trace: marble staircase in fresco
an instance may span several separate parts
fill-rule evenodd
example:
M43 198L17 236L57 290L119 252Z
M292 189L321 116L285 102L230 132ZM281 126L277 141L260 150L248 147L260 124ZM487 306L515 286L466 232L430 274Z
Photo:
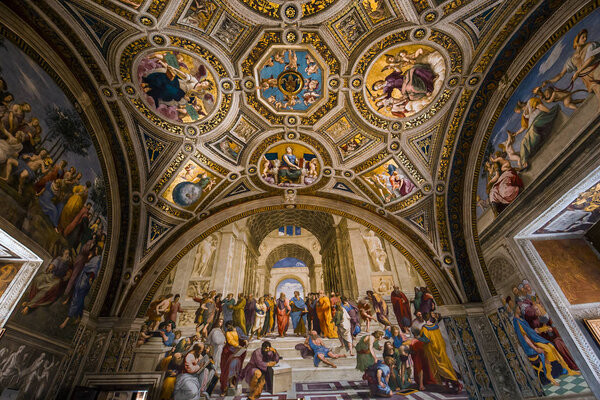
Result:
M304 339L296 336L289 336L284 338L267 338L278 352L282 358L281 362L289 365L292 369L292 374L293 382L310 382L348 380L361 381L363 373L355 369L356 365L356 356L349 356L331 361L338 366L335 369L322 363L315 367L312 358L303 359L295 348L298 343L302 343ZM323 339L325 345L337 353L340 346L339 339ZM253 350L259 348L262 342L262 338L259 342L255 340L250 343L248 357ZM381 352L376 350L377 357L381 356ZM365 335L361 333L357 339ZM341 353L346 353L343 349Z

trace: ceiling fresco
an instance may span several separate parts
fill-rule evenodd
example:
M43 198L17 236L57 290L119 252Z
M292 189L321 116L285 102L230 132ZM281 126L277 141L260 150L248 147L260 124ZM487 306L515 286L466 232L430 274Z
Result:
M468 261L463 226L469 223L463 214L465 182L471 178L465 166L487 100L496 87L488 83L501 78L516 53L507 52L504 44L524 23L530 36L538 32L528 12L547 18L560 7L554 2L487 1L311 0L285 2L274 0L126 0L60 1L36 5L55 25L54 29L37 17L37 11L28 6L16 7L19 17L39 28L39 34L54 40L57 29L68 44L55 49L73 69L73 73L92 87L89 95L116 131L109 140L118 160L122 202L128 203L122 225L133 226L129 241L122 244L110 291L122 286L134 287L150 264L199 221L252 200L278 198L297 218L328 219L295 209L296 197L303 196L337 201L342 212L345 204L382 217L422 248L423 254L452 274L452 288L473 301L481 297ZM276 229L271 221L255 217L253 221ZM488 291L495 292L488 278Z

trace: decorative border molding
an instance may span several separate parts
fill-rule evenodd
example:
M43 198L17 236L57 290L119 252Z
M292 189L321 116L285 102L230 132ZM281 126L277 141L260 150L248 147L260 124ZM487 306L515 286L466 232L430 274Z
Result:
M15 276L5 291L0 298L0 327L4 326L18 302L36 273L44 261L34 253L3 230L0 228L0 242L2 246L13 252L19 258L9 257L1 257L0 261L23 263Z

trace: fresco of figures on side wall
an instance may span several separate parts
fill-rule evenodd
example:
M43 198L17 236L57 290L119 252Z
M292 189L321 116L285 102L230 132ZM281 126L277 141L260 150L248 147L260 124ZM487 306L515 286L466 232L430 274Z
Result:
M534 234L565 233L581 234L587 232L594 224L600 220L600 182L595 184L587 190L579 194L579 196L544 225L534 232Z
M107 194L99 160L91 138L74 107L56 84L33 60L7 40L3 40L0 49L0 199L3 221L11 224L41 246L54 260L43 264L12 315L10 321L40 334L69 341L75 331L77 322L82 315L86 298L99 272L106 239Z
M557 154L572 138L572 132L560 128L573 117L572 121L590 121L597 116L600 108L600 25L596 24L600 16L600 10L596 10L569 30L567 34L554 44L529 72L511 96L495 124L482 161L477 191L477 219L487 218L486 225L516 199L524 188L523 176L531 178L550 165L537 163L536 156L547 149Z
M576 363L558 331L554 326L552 320L538 295L532 287L528 280L523 280L512 288L512 293L503 295L503 303L515 333L519 345L525 354L544 389L545 394L550 396L561 394L560 388L562 387L572 392L583 394L589 391L587 384L582 376Z

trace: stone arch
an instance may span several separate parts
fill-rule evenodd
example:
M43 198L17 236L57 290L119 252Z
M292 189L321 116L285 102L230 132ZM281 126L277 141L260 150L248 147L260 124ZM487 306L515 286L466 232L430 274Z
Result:
M269 293L273 293L273 297L277 294L275 292L277 287L285 280L288 279L294 279L298 281L303 287L305 294L306 296L306 294L310 288L309 283L298 274L293 273L287 274L286 274L278 278L278 279L274 285L273 283L269 289Z
M305 262L306 265L311 271L314 267L315 261L310 251L303 246L296 244L290 244L292 243L282 245L272 250L269 254L266 259L266 263L267 267L271 267L278 261L286 257L293 257L301 260Z
M328 240L333 229L334 223L332 215L325 212L300 209L294 209L292 210L280 210L268 213L257 214L249 218L248 222L249 230L252 235L251 239L258 248L267 235L280 227L289 225L302 227L314 235L319 242L321 246Z
M122 298L117 310L123 317L143 317L149 304L161 283L183 256L209 235L221 228L233 222L256 214L289 208L289 205L283 204L279 195L268 198L245 202L237 207L223 210L185 226L185 231L160 247L141 269L137 283L133 284ZM388 241L404 255L430 288L438 304L455 304L464 300L464 296L435 263L436 253L416 235L408 226L397 220L388 219L381 215L358 206L345 203L342 210L338 201L320 197L305 195L298 195L294 209L321 211L351 219L367 227Z

